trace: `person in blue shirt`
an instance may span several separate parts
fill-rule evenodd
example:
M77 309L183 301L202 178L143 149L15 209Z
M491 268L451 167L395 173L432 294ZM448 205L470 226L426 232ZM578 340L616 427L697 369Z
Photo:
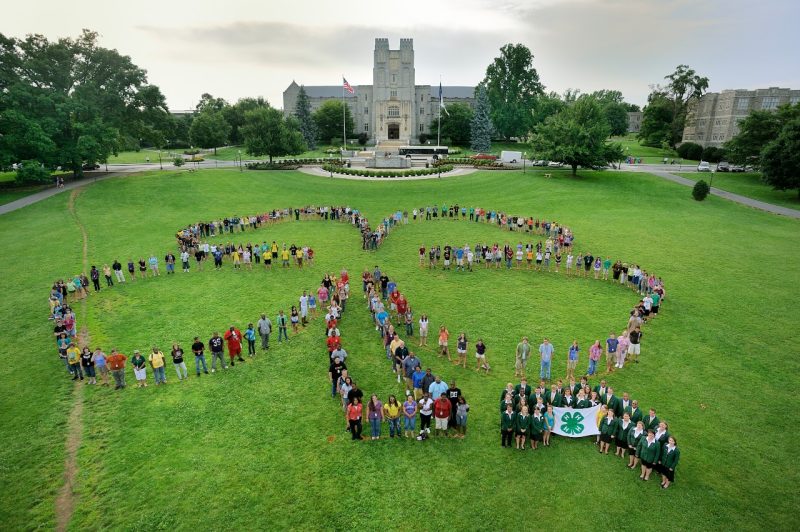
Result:
M540 344L539 349L541 359L540 372L540 378L550 380L551 376L551 362L554 349L548 338L545 337L542 344Z
M437 375L434 382L430 384L428 391L430 394L432 399L436 400L437 399L448 390L448 385L442 381L440 376Z
M244 334L244 336L248 343L248 352L250 357L253 357L255 354L255 345L256 335L253 323L249 323L247 328Z
M618 341L617 337L613 331L611 331L606 341L607 346L606 351L606 355L607 373L612 373L612 365L616 365L616 356L618 345Z
M420 366L417 366L412 374L412 383L415 400L419 401L423 394L423 381L426 375L426 372L422 370Z
M463 271L463 264L464 252L463 248L458 248L456 249L456 253L457 271Z

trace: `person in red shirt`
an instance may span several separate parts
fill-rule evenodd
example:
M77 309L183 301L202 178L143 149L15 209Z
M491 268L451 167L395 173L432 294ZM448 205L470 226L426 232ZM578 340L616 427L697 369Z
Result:
M349 282L349 274L346 270L342 270L340 273L340 280L342 284L343 285Z
M390 310L395 312L396 314L398 311L398 307L397 305L400 295L399 291L395 289L389 296L390 306Z
M451 405L450 401L446 396L446 394L442 394L434 403L435 431L435 435L439 435L440 431L442 431L446 437L448 434L448 425L451 409Z
M362 424L362 415L363 407L359 398L355 396L347 408L347 417L349 424L352 440L361 440Z
M125 378L125 363L127 358L124 354L120 353L115 349L112 349L111 353L112 354L106 357L106 362L110 370L115 381L116 386L115 389L120 389L126 387Z
M398 313L401 318L405 315L408 309L408 302L404 295L399 294L397 301L397 307Z
M241 357L241 347L242 333L238 328L231 326L229 330L225 332L224 337L226 342L231 363L231 366L234 366L234 360L237 356L239 361L244 362L246 361Z
M329 359L334 350L338 349L341 345L341 340L340 336L334 334L328 337L326 341L329 355Z

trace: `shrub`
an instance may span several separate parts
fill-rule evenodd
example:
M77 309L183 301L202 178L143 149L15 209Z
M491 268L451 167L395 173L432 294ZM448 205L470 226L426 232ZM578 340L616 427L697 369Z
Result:
M690 142L686 142L679 145L676 151L681 158L693 160L699 160L702 156L703 151L703 147L698 144Z
M426 143L430 137L429 136L427 133L420 133L418 137L420 144L426 144Z
M368 135L363 132L359 134L358 139L358 144L362 147L366 145L368 140Z
M51 177L50 171L42 166L38 161L32 160L26 160L21 163L17 169L15 178L16 182L21 184L32 183L45 183L50 181Z
M173 165L177 167L179 167L183 166L185 162L183 158L181 157L175 157L173 161Z
M703 201L707 196L710 192L710 188L708 184L703 180L699 180L694 186L692 190L692 194L693 198L697 201Z
M200 149L194 148L192 149L184 150L183 154L184 153L186 155L195 155L200 153Z
M702 153L702 160L713 163L717 163L725 158L725 151L720 148L709 146L704 149Z

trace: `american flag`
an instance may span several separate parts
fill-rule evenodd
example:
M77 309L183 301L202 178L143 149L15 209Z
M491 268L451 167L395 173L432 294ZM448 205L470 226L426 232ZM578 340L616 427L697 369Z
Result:
M347 78L343 78L343 88L350 94L354 94L354 90L352 86L350 85L346 79Z

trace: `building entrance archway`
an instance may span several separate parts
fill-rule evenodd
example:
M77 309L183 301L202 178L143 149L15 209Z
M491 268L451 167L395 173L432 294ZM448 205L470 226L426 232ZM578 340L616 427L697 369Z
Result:
M388 140L399 140L399 133L400 129L399 124L395 123L390 123L387 128L388 134Z

